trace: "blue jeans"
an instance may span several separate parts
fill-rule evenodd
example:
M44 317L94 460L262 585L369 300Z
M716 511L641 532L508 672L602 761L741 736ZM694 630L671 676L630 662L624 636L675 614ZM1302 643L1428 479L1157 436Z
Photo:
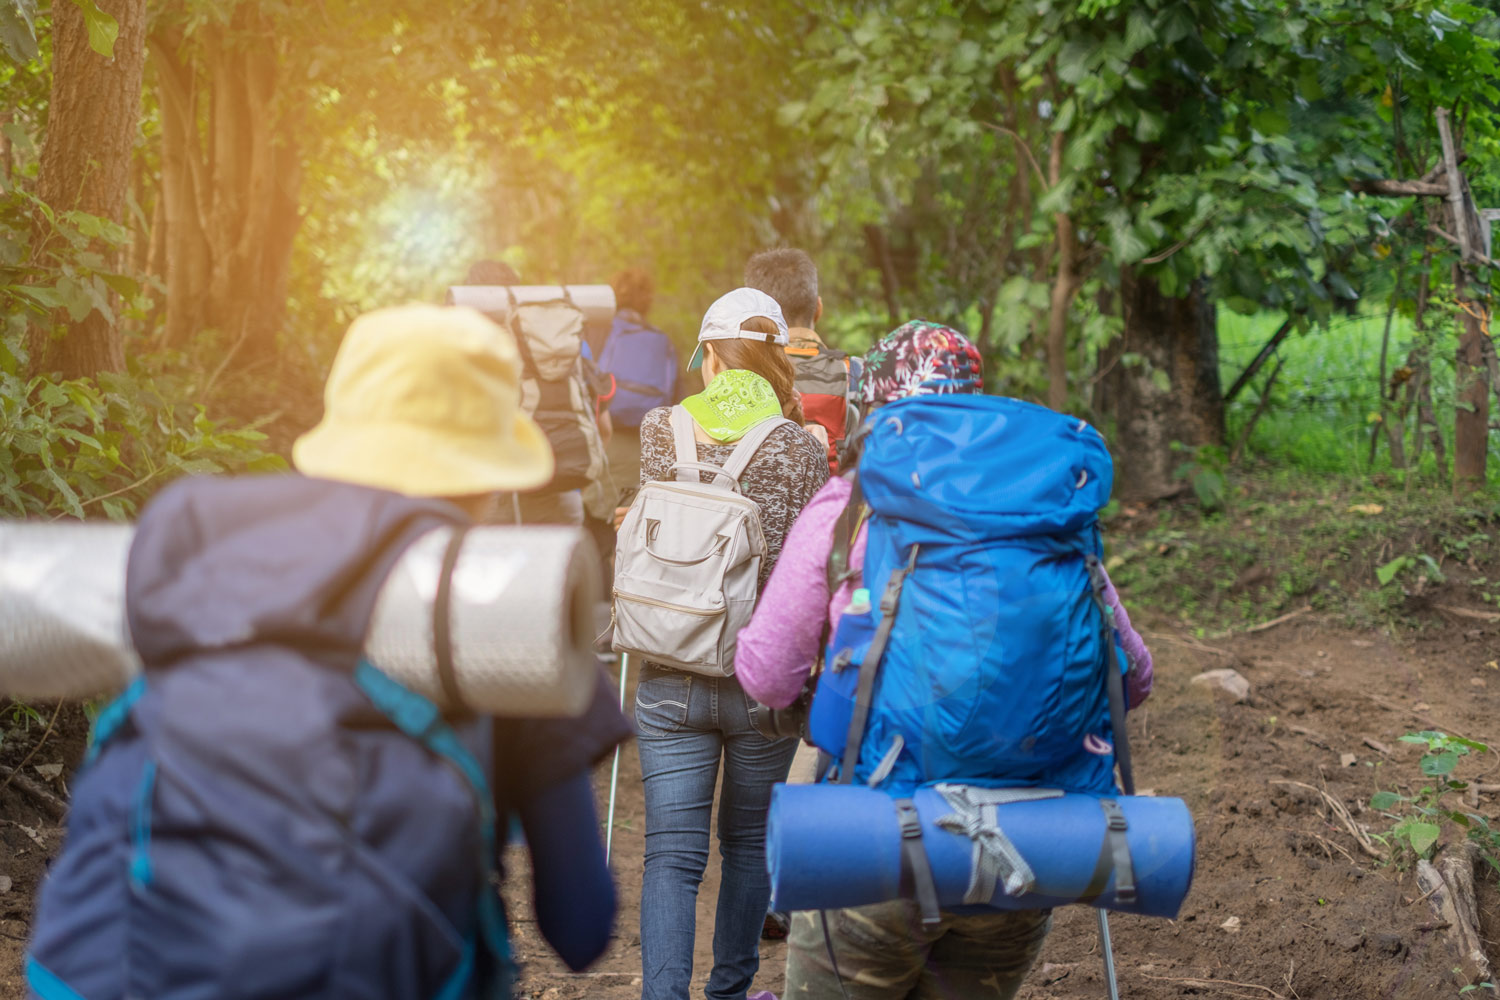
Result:
M756 708L735 679L700 676L645 666L637 691L635 712L646 809L644 876L640 914L643 1000L685 1000L689 995L694 950L696 897L708 860L712 806L721 755L725 763L718 819L718 834L722 865L714 935L714 965L705 990L708 1000L743 1000L759 966L758 942L770 894L765 854L765 828L772 787L786 778L798 741L766 739L754 729Z

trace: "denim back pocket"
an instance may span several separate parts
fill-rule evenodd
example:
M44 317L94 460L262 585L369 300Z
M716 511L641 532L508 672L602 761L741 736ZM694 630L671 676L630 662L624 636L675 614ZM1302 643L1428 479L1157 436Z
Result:
M664 735L680 731L684 728L688 717L692 678L688 673L649 667L643 671L636 693L635 718L638 732L644 735Z

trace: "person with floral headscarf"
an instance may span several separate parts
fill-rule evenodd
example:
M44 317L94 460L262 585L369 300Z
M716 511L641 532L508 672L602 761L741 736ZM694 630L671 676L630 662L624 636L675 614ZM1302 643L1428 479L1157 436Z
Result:
M786 996L847 997L851 1000L895 1000L944 996L1007 998L1015 995L1040 950L1050 924L1050 910L947 913L937 930L925 929L909 899L827 913L828 942L815 912L793 914L788 954ZM849 550L849 566L857 575L830 594L827 570L837 522L851 500L852 472L829 481L803 510L788 535L780 559L762 593L754 617L738 638L735 674L747 694L774 709L790 706L803 693L819 655L824 629L834 627L856 589L865 586L858 574L865 561L866 531L862 525ZM914 396L982 393L982 358L972 341L951 327L914 319L878 341L866 355L857 394L867 413L896 400ZM1151 690L1152 657L1133 627L1111 583L1104 593L1130 667L1126 682L1130 707L1140 706ZM838 959L837 971L827 957L830 946Z

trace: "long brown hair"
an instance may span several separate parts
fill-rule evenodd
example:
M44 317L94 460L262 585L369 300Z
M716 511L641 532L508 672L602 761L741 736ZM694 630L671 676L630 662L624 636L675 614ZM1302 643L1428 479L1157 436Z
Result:
M726 370L740 369L750 371L766 379L775 391L785 416L800 425L806 424L799 394L795 388L795 372L782 347L770 342L742 339L709 341L705 346L712 350L719 365ZM774 323L765 317L752 317L741 324L741 329L773 335L778 332Z

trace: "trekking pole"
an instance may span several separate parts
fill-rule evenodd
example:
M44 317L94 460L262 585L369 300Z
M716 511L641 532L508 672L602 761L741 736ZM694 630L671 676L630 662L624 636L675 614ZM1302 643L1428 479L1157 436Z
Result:
M608 864L611 854L617 788L621 751L621 747L617 745L614 754L611 774L606 833L606 864ZM620 706L622 714L625 708L626 688L629 658L627 653L621 653L619 684Z
M1100 943L1104 961L1109 1000L1119 1000L1119 993L1109 927L1107 911L1103 909L1097 909Z

